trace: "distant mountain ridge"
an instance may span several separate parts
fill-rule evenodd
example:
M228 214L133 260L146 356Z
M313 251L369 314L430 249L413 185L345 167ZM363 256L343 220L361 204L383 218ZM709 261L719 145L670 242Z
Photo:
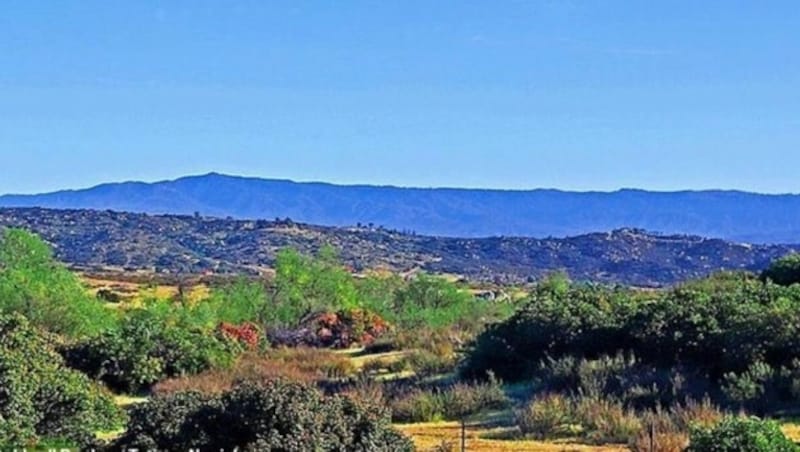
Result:
M722 190L661 192L628 189L612 192L572 192L549 189L509 190L442 188L410 188L362 185L337 185L324 183L238 177L211 173L155 183L130 182L106 184L83 190L69 190L37 195L0 195L0 207L38 207L62 209L94 209L159 214L194 214L241 219L263 219L288 218L300 222L332 226L371 224L429 235L457 237L520 236L529 237L564 237L629 227L671 234L688 234L751 243L800 243L800 195L771 195Z

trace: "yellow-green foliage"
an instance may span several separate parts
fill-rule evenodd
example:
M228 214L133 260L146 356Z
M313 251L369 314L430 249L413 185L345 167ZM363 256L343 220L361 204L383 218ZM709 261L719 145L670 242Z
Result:
M0 233L0 312L10 313L14 312L22 314L34 324L52 332L72 337L81 337L95 334L114 325L115 314L104 307L102 302L98 300L87 292L78 278L59 263L54 260L50 247L34 235L20 229L6 229Z

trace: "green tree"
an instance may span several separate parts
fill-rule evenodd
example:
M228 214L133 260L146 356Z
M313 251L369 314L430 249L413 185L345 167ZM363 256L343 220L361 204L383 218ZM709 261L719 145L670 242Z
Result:
M461 289L455 284L441 277L420 274L412 280L404 287L396 291L394 304L394 308L399 323L406 327L427 326L434 328L448 327L452 326L469 329L482 323L483 317L487 310L488 303L476 299L466 290Z
M108 330L97 336L73 345L67 349L65 354L71 367L79 369L93 378L104 382L114 389L135 392L145 389L164 378L195 374L211 368L227 367L242 350L241 345L216 333L213 328L204 327L188 311L192 308L185 308L178 304L163 302L150 302L146 308L129 311L121 321L119 328Z
M336 311L359 307L357 290L351 274L339 263L335 251L330 247L323 247L316 257L306 257L291 249L284 250L279 253L276 260L275 290L273 295L274 303L272 311L268 313L268 324L290 326L295 324L306 314L317 311Z
M72 338L96 334L114 325L115 314L101 302L89 294L78 278L54 259L50 247L35 235L20 229L5 229L0 234L0 313L19 312L33 323L52 332L65 335Z
M688 452L797 452L800 448L785 436L775 422L769 421L764 421L754 418L728 417L719 424L709 429L697 428L692 432Z
M264 323L270 315L271 307L268 302L268 296L266 288L262 281L252 281L244 278L240 278L232 283L212 290L210 298L194 307L194 311L205 309L209 309L213 311L212 315L215 322L228 322L234 324L239 324L245 322L255 322Z
M787 286L798 283L800 283L800 253L792 253L773 262L761 275L762 279L771 281L776 284Z

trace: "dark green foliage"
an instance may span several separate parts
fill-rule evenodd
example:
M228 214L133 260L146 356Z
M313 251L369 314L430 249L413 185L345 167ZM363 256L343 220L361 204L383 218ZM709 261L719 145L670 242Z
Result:
M633 355L620 353L614 356L602 356L592 359L564 356L558 359L549 358L542 361L534 372L534 383L540 390L561 393L609 397L622 401L627 406L639 408L648 408L658 406L666 406L685 401L687 397L697 399L704 397L710 389L706 376L692 373L690 369L678 368L660 368L643 363Z
M114 325L115 318L113 312L105 307L104 303L88 294L77 277L53 259L51 249L39 238L25 231L16 229L0 230L0 312L4 313L17 312L22 314L35 325L56 333L75 338L95 334Z
M590 286L570 286L567 290L543 288L534 293L532 299L506 321L492 325L478 337L464 369L465 374L470 377L481 377L491 370L503 379L516 380L530 378L538 365L544 358L568 355L589 357L615 353L632 345L628 331L623 327L634 307L634 292Z
M392 428L387 413L381 408L366 405L341 396L324 396L315 388L302 384L277 380L256 384L245 384L217 397L207 397L192 393L180 393L164 397L157 397L133 410L129 430L114 446L182 450L197 448L204 450L232 450L235 446L242 450L275 451L407 451L414 450L411 442Z
M761 274L762 279L771 281L776 284L787 286L798 283L800 283L800 254L796 253L792 253L782 258L778 259L774 262L765 270Z
M214 330L187 323L185 319L161 313L155 307L128 312L118 329L109 330L95 337L68 348L65 354L70 365L116 389L134 392L144 389L165 378L193 374L215 367L225 366L231 363L235 355L243 351L238 343L216 334Z
M721 382L721 389L723 393L732 404L756 413L766 413L779 407L787 401L800 400L800 359L795 359L791 364L775 368L761 361L755 362L742 372L730 372L725 374Z
M52 340L45 337L20 315L0 315L0 445L23 445L47 439L58 439L74 444L86 444L91 441L95 430L114 428L121 420L122 416L109 396L79 373L65 367L61 356L54 350Z
M117 446L138 447L144 450L168 449L173 450L189 450L211 441L204 430L212 428L219 410L219 401L213 397L194 392L181 392L168 396L154 396L145 403L134 406L131 412L127 430L124 435L118 442Z
M697 428L692 432L688 452L797 452L800 448L785 437L776 423L771 421L764 421L754 418L728 417L711 429Z
M784 287L762 283L752 278L733 275L689 284L665 291L649 293L589 286L573 286L565 291L541 290L509 320L490 326L477 340L465 368L466 375L477 376L491 369L504 379L521 379L533 377L540 362L550 357L574 356L580 358L593 358L605 355L614 355L621 351L633 352L641 362L661 368L684 366L703 371L715 380L730 372L743 372L756 362L763 362L775 368L788 365L800 355L800 322L800 287Z

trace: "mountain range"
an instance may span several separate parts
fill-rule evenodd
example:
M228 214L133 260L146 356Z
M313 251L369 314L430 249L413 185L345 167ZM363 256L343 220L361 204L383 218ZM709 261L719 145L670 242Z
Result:
M298 222L330 226L380 225L387 228L427 235L470 238L495 236L546 237L564 237L623 228L638 228L668 234L688 234L751 243L800 243L800 195L772 195L733 191L697 191L657 192L629 189L610 192L572 192L548 189L514 190L440 188L408 188L387 186L349 185L239 177L211 173L155 183L131 182L105 184L82 190L67 190L44 194L0 196L0 207L40 207L60 209L94 209L156 214L194 214L239 219L260 219L289 218Z

